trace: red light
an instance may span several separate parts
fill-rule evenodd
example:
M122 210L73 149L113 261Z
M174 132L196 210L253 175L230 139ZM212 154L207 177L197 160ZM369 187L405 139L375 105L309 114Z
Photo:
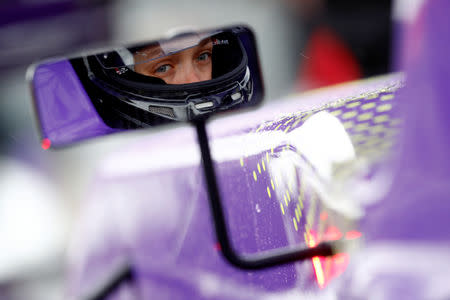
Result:
M327 220L328 216L327 212L322 212L320 215L320 219L323 221Z
M346 239L350 239L348 240L360 238L362 235L362 233L358 231L350 231L346 233Z
M221 247L220 243L217 242L214 246L214 249L218 251L221 251Z
M331 227L328 227L325 233L324 238L326 240L338 240L342 238L342 234L338 228L334 226L329 226Z
M346 253L338 253L333 256L335 264L343 264L347 263L349 259L349 255Z
M321 289L325 288L331 280L339 276L344 272L348 265L350 257L348 253L339 253L329 257L320 257L316 256L312 258L312 264L318 286ZM324 233L324 240L338 240L344 236L337 227L333 226L329 226ZM306 242L309 247L314 247L322 240L317 237L317 233L311 229L306 236ZM359 238L362 234L357 231L349 231L345 236L347 238Z
M42 139L41 143L41 147L45 150L49 149L51 145L51 141L47 138L43 138L45 139Z

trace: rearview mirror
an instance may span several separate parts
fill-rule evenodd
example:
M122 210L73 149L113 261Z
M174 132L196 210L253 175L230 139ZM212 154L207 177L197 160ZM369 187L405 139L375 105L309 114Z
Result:
M59 147L75 142L124 130L155 126L176 121L193 121L206 118L215 113L252 106L260 103L263 96L263 88L254 36L251 30L242 26L231 27L195 32L185 32L172 37L135 44L85 52L69 57L53 59L33 65L28 72L38 121L44 147Z

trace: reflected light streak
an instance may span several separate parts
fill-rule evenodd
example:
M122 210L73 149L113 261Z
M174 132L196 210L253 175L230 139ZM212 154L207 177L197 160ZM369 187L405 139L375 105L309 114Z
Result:
M330 281L343 273L347 267L350 258L348 253L342 252L344 253L338 253L330 257L323 257L316 256L312 258L312 262L314 271L319 288L323 289ZM324 240L330 241L333 240L340 240L343 236L340 230L334 226L328 227L324 236ZM306 235L307 245L312 248L318 244L319 240L315 231L311 230ZM346 233L344 238L348 240L360 238L363 234L358 231L354 230Z
M316 256L312 258L313 265L316 277L317 283L318 281L319 288L323 288L325 285L325 278L324 274L320 260L318 256ZM316 245L315 239L314 238L312 234L308 234L308 246L312 248Z
M312 258L314 268L316 276L317 281L319 286L319 288L324 288L325 282L324 274L322 268L321 263L319 257L318 258L317 256Z

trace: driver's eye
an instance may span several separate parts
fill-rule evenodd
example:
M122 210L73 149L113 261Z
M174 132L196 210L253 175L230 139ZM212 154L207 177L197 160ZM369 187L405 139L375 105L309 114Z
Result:
M197 60L202 61L206 61L204 60L210 59L208 58L212 55L208 52L205 52L201 54L197 57Z
M170 65L166 64L165 65L159 66L156 70L155 72L158 73L164 73L169 71L171 67Z

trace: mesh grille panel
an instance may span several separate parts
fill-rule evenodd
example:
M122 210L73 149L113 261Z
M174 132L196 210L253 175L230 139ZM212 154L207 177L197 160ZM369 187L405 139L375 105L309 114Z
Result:
M150 105L148 108L150 112L157 114L166 116L170 117L175 118L175 115L173 109L169 107L153 106Z

